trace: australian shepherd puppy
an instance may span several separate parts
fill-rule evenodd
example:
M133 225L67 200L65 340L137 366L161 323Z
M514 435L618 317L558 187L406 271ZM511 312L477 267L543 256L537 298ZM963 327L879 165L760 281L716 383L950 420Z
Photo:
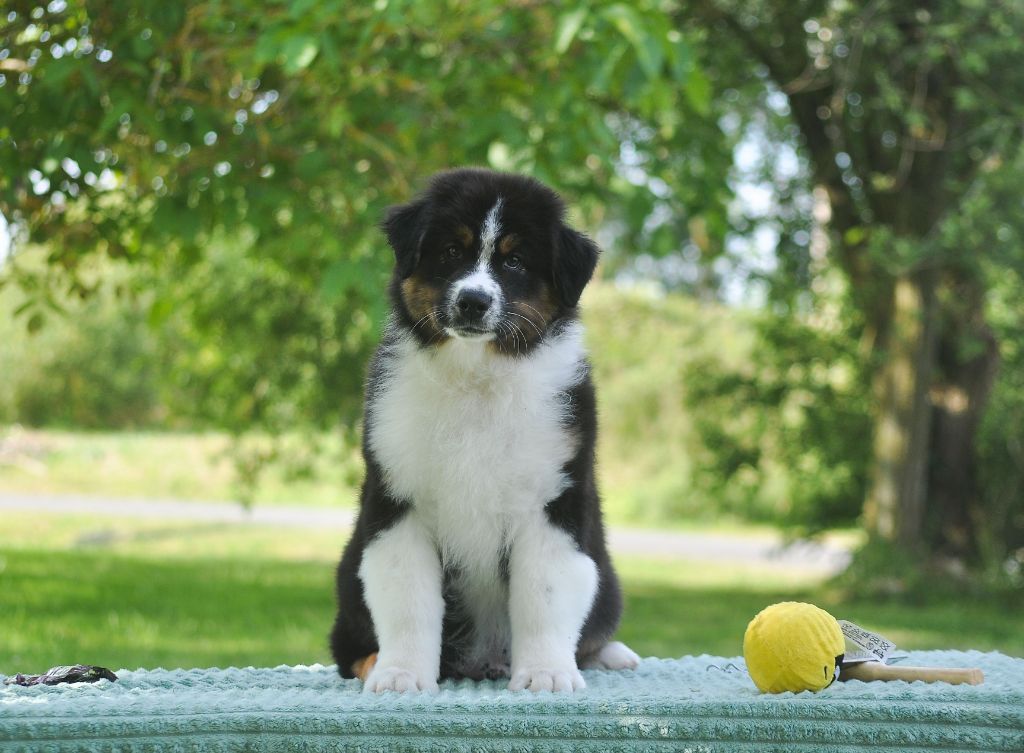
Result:
M597 263L598 247L564 223L564 204L552 190L530 178L475 169L461 169L437 174L420 197L388 211L383 227L397 260L389 291L394 309L368 374L363 445L366 469L358 520L337 570L338 612L331 635L332 652L342 677L353 677L369 655L377 654L364 684L369 692L435 690L439 678L510 678L509 689L570 691L585 687L580 668L633 668L639 657L620 642L610 642L622 612L619 586L606 549L594 467L596 432L595 397L576 305Z

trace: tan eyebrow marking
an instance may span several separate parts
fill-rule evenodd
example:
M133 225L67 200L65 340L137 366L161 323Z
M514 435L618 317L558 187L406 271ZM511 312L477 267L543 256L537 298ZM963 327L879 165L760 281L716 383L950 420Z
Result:
M499 252L503 255L507 255L519 244L519 238L514 234L508 234L500 240L498 248Z
M474 237L472 231L466 225L459 225L455 231L457 238L461 241L464 246L468 248L472 245Z

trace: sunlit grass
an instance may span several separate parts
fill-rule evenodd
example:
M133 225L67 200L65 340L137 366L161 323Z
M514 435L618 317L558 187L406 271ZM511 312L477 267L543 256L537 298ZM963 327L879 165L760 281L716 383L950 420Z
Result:
M240 498L238 479L230 452L232 439L224 433L122 432L97 432L25 429L10 426L0 434L9 451L0 454L0 491L145 499L174 499L186 501L232 501ZM269 463L253 498L255 504L347 507L355 504L360 470L355 448L343 448L340 438L322 435L314 438L323 450L309 450L318 471L314 477L292 474L282 465ZM245 442L259 441L251 436ZM301 436L290 440L301 443Z
M1024 599L1011 603L996 597L955 598L945 594L933 596L919 594L912 600L901 598L874 600L849 596L823 581L820 575L803 570L759 564L728 564L620 558L619 565L626 598L626 614L620 634L626 641L643 647L649 655L670 656L688 653L734 656L742 654L742 638L748 621L765 606L783 600L807 601L822 607L838 619L846 619L887 636L904 649L996 650L1024 657L1024 636L1019 629L1024 619Z
M116 556L174 560L201 559L253 559L269 561L307 561L332 562L338 557L349 533L343 529L306 527L295 528L264 525L242 525L216 522L168 521L83 515L42 515L26 512L6 512L0 529L0 549L33 551L48 550L82 552L102 552Z
M341 530L126 520L73 516L5 514L0 538L0 673L42 670L61 663L87 662L116 668L330 663L326 639L334 611L332 578L335 561L347 534ZM1021 605L990 599L917 598L916 602L846 600L813 573L779 565L697 562L619 556L617 561L627 605L619 635L643 655L676 656L687 654L739 655L746 622L764 606L783 599L805 599L893 638L905 648L976 648L1024 656L1024 638L1019 629L1024 613Z
M0 672L34 671L58 664L93 663L111 667L273 666L278 664L329 662L325 643L333 608L330 566L325 563L295 562L260 558L154 559L121 556L102 551L49 551L7 550L0 554L5 564L0 576L0 606L5 616L4 640L0 646Z

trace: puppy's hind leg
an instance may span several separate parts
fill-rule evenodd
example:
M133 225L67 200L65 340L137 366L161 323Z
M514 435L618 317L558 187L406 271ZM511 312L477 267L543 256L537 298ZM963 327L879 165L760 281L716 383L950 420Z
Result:
M618 641L614 641L606 644L581 662L581 669L598 669L613 670L636 669L641 658L624 643Z

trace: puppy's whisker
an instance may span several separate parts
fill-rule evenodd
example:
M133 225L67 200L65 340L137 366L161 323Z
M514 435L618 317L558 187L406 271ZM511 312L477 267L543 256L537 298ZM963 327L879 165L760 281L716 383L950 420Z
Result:
M427 347L444 338L446 334L443 327L441 327L437 319L442 312L439 307L435 307L430 313L432 317L432 322L435 326L435 332L430 338L427 343Z
M512 327L519 335L522 339L524 350L525 351L528 345L527 339L525 335L522 331L514 322L509 322ZM517 356L518 354L518 348L517 350Z
M423 316L413 325L411 329L413 332L432 317L432 312L429 312Z
M515 316L525 321L537 332L538 336L542 335L543 333L539 326L530 318L518 313L514 312L508 312L513 316Z
M532 311L537 315L537 319L541 322L545 322L546 318L541 312L531 305L523 301L519 301L517 304Z
M411 328L411 332L415 332L419 328L427 324L428 322L436 327L437 325L437 318L441 312L441 308L436 306L428 310L426 314L419 319ZM437 335L436 332L430 341L431 343Z
M525 337L523 334L521 329L512 322L509 323L518 336L517 339L517 349L516 353L518 356L520 352L519 347L519 342L522 342L523 349L524 353L527 347L527 342Z
M507 339L512 337L512 344L518 354L518 343L514 332L510 326L507 320L500 320L498 323L497 328L500 334Z
M517 335L507 319L504 319L499 322L499 326L507 338L511 339L515 354L518 354L518 342Z

